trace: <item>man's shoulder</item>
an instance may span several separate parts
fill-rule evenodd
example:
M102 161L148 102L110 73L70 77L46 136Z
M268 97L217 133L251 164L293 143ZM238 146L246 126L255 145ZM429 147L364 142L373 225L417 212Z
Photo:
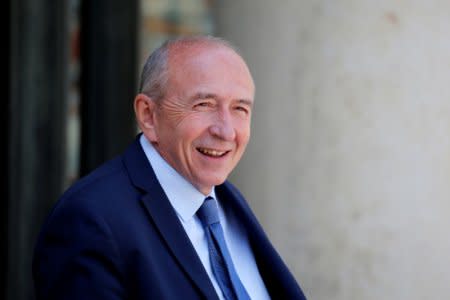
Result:
M87 174L80 178L64 191L54 205L49 215L50 220L54 215L69 214L86 214L100 216L103 218L119 214L125 210L134 211L139 206L138 201L142 195L142 190L149 190L153 187L146 183L153 178L151 174L147 174L151 170L150 165L146 165L146 161L145 156L139 144L139 136L132 142L123 153L105 162Z
M139 150L138 136L134 142L130 144L126 150L121 154L116 156L111 159L106 161L83 176L76 181L64 192L60 198L61 200L83 194L85 196L95 195L99 193L107 193L114 192L116 193L122 189L131 185L129 170L129 166L127 166L127 159L136 157Z
M74 194L85 192L94 192L98 190L103 190L102 186L108 189L116 187L110 185L118 180L122 180L126 172L123 164L123 160L122 156L118 156L104 163L98 167L94 169L87 174L80 178L71 185L64 193L61 198L66 198L70 197Z
M57 200L49 216L58 213L71 211L75 212L89 211L93 212L98 209L98 213L117 199L124 198L120 196L132 190L128 174L124 166L122 157L120 156L108 161L96 168L86 175L80 178L69 187Z

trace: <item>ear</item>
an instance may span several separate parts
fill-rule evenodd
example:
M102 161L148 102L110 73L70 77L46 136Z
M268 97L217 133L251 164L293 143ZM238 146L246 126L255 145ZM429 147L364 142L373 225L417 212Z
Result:
M156 108L157 110L156 104L153 99L144 94L140 93L141 94L136 95L134 102L134 107L136 119L139 127L144 134L149 140L151 142L157 142L157 134L155 125L156 117L155 119L156 112Z

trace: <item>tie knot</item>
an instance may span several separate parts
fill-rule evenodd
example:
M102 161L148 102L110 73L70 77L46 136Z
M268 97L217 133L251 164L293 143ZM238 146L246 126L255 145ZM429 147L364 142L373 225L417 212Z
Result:
M217 204L214 198L213 198L209 196L205 200L197 212L197 214L204 227L206 227L212 224L217 223L219 222L219 218Z

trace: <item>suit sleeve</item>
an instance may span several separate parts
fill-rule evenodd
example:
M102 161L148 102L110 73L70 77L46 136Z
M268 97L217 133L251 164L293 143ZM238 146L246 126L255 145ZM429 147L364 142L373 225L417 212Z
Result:
M33 261L33 276L37 300L68 299L81 299L85 300L92 299L100 300L104 299L113 300L125 299L125 296L118 249L109 226L102 217L94 214L87 205L72 205L77 202L72 200L72 204L57 207L43 228L40 236L36 245Z

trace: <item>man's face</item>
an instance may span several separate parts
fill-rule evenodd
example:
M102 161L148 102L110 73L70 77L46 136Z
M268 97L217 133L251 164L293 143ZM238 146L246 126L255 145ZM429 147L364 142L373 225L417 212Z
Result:
M197 49L182 53L173 53L169 55L169 79L165 97L156 106L154 126L155 137L152 141L155 147L168 163L205 195L210 193L212 186L223 183L239 161L245 149L250 137L250 125L254 91L254 85L249 70L241 58L235 53L229 49L216 46L204 46Z

